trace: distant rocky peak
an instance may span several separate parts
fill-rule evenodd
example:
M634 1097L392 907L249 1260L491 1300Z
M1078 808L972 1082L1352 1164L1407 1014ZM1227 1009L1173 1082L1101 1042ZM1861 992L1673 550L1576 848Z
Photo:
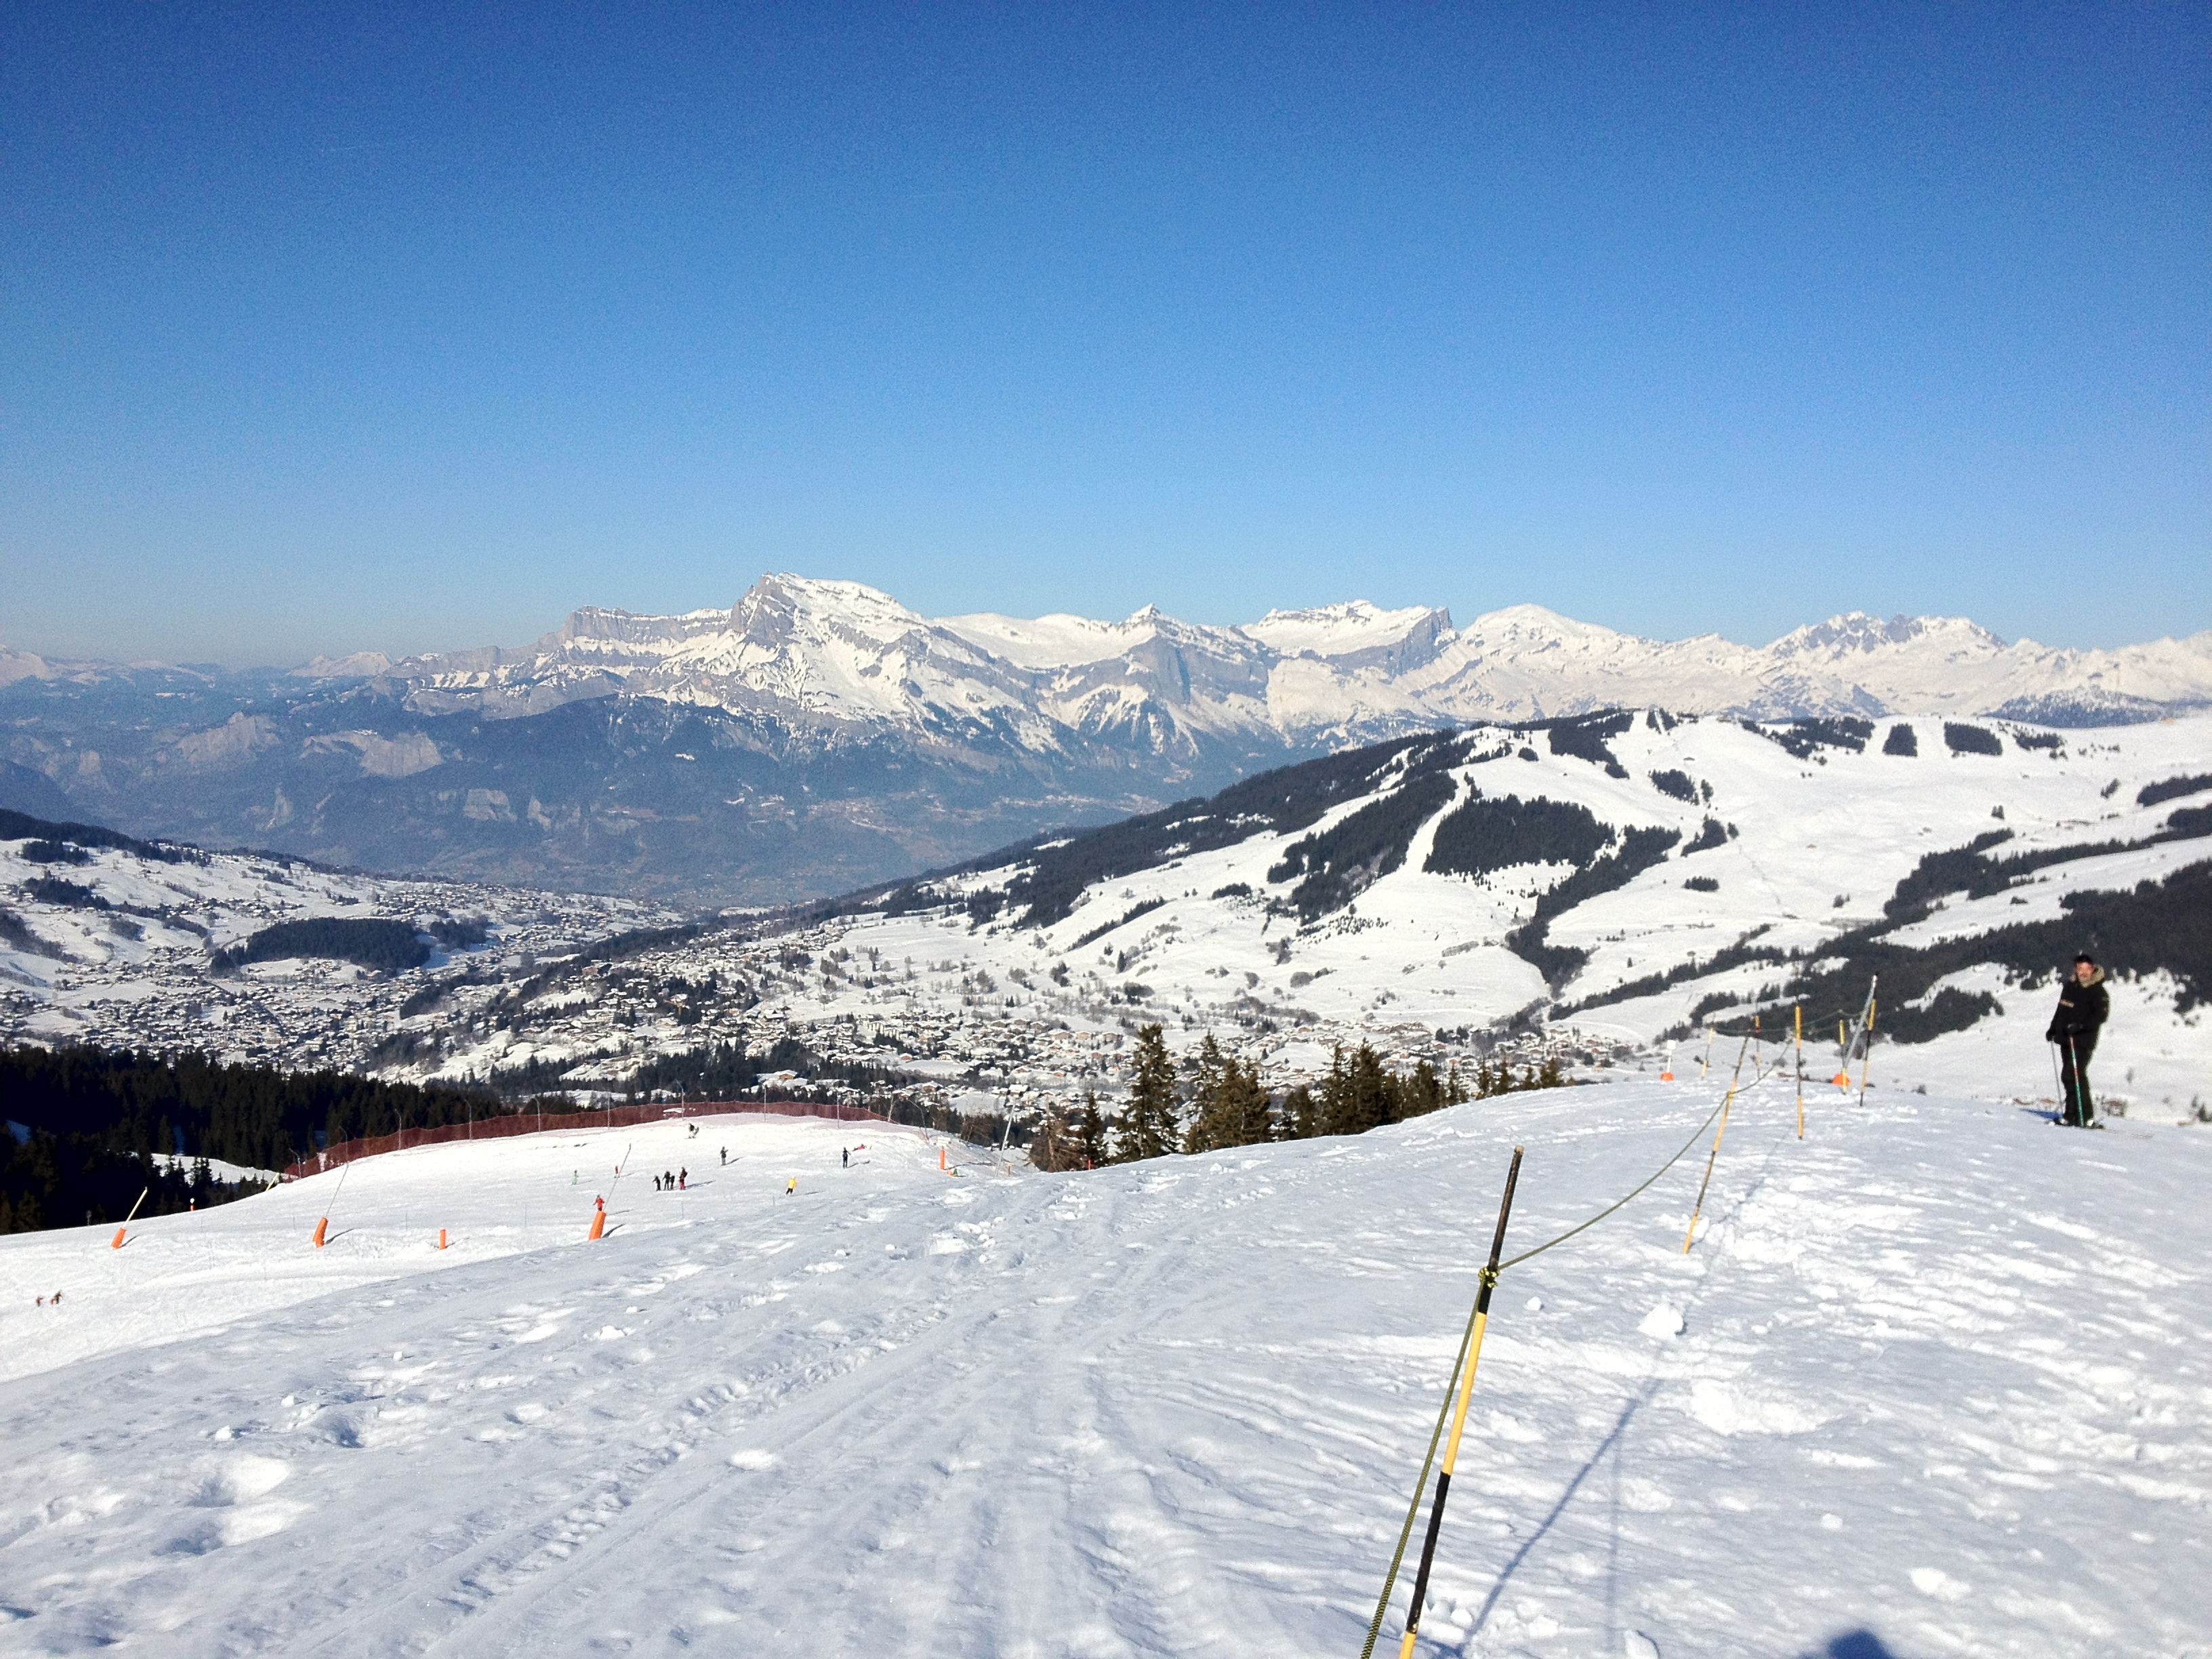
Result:
M2005 649L2005 640L1964 617L1916 617L1899 614L1885 621L1862 611L1850 611L1794 630L1767 647L1775 657L1816 656L1837 658L1853 653L1869 653L1925 641L1946 648L1992 651Z

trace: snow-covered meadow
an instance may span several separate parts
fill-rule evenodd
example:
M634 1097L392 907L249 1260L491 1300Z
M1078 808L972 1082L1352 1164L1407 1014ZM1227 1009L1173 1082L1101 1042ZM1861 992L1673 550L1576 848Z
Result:
M1023 1656L1357 1654L1436 1413L1513 1144L1528 1150L1508 1251L1540 1243L1634 1186L1713 1109L1717 1085L1618 1084L1482 1102L1375 1133L1052 1176L989 1163L940 1174L937 1142L881 1126L737 1118L410 1150L201 1214L162 1218L111 1251L107 1229L0 1238L0 1419L10 1472L0 1504L0 1653L565 1654L606 1651ZM1706 1141L1618 1217L1504 1276L1423 1631L1423 1652L1491 1655L2212 1655L2212 1396L2211 1131L2119 1122L2100 1134L2055 1130L2032 1111L1939 1096L1814 1094L1802 1142L1789 1084L1765 1083L1737 1104L1694 1251L1680 1249ZM597 1193L611 1195L611 1237L583 1242ZM682 1167L687 1190L657 1194L647 1176Z

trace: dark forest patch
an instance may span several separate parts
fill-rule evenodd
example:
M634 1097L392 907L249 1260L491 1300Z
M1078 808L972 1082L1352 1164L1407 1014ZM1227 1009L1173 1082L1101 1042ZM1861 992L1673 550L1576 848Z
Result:
M239 944L214 954L210 971L225 974L251 963L295 958L342 960L389 975L421 965L430 955L430 946L419 937L412 922L387 919L331 917L283 921L259 931Z
M1429 872L1478 875L1522 864L1563 863L1585 867L1614 837L1615 831L1580 805L1539 798L1525 800L1514 794L1494 799L1477 793L1450 812L1438 826L1425 868Z
M1972 724L1945 721L1942 727L1945 744L1952 753L2002 756L2003 745L1999 737L1990 730Z
M1352 812L1327 831L1304 838L1291 846L1267 878L1273 883L1303 876L1290 896L1306 921L1342 907L1373 881L1401 867L1413 833L1451 799L1457 787L1449 773L1429 770L1412 778L1406 785Z

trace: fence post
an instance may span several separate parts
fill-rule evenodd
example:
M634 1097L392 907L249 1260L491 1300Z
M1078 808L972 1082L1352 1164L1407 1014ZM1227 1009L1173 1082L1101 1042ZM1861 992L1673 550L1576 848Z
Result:
M1515 1147L1487 1263L1481 1273L1471 1339L1444 1457L1439 1470L1436 1492L1400 1651L1401 1659L1411 1659L1418 1628L1477 1370L1491 1299L1499 1273L1499 1260L1524 1149Z

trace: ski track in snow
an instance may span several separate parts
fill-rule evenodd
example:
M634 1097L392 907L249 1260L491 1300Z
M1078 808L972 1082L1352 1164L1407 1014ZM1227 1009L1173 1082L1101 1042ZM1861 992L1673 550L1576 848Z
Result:
M738 1119L422 1149L356 1165L320 1254L306 1243L337 1177L144 1226L117 1253L101 1228L2 1239L0 1419L11 1473L0 1508L0 1654L68 1654L114 1644L168 1655L669 1652L1050 1656L1357 1654L1436 1413L1513 1143L1529 1149L1508 1252L1535 1244L1635 1185L1712 1109L1718 1088L1639 1083L1477 1103L1376 1133L1054 1176L985 1167L942 1176L933 1139L872 1125L854 1169L838 1166L862 1126ZM1738 1103L1693 1253L1680 1250L1705 1143L1618 1218L1503 1277L1425 1613L1421 1652L1475 1655L2212 1655L2207 1500L2212 1491L2206 1135L2189 1128L2062 1134L2015 1109L1917 1096L1864 1109L1822 1092L1800 1143L1789 1090L1766 1085ZM580 1245L592 1197L634 1143L604 1244ZM655 1194L646 1173L684 1164L701 1177L686 1194ZM1413 1569L1409 1558L1385 1632L1394 1653Z

